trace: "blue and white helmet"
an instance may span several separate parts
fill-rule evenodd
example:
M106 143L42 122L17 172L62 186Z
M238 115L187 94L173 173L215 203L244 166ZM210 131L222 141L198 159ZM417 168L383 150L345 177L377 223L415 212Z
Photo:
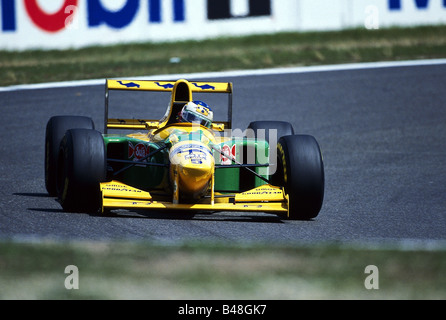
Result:
M213 112L211 108L207 104L202 101L194 101L186 104L183 108L179 114L179 122L183 122L198 123L206 127L210 128L213 121Z

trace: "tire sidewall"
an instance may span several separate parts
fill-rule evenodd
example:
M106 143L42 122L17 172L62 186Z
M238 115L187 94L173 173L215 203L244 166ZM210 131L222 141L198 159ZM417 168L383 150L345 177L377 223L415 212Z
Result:
M307 135L294 135L280 138L278 144L278 162L280 162L282 169L282 183L289 198L289 218L295 220L308 220L316 217L319 213L323 203L325 183L325 176L322 156L319 145L314 137Z
M98 210L100 205L100 182L106 181L106 163L105 144L101 133L95 130L87 129L72 129L67 131L60 145L58 165L57 185L59 201L65 211L94 212Z
M47 123L45 135L45 158L44 162L45 182L46 189L50 196L57 196L57 184L56 180L57 172L57 166L60 144L66 131L70 129L77 128L94 129L94 124L91 118L82 116L53 116Z

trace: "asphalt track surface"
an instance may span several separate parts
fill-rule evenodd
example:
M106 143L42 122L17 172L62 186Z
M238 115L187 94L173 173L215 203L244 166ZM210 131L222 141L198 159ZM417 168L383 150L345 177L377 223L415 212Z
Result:
M253 213L228 213L198 214L194 216L169 215L163 212L118 211L115 215L106 217L82 213L64 213L55 199L48 196L44 184L44 139L46 123L51 116L69 114L91 116L100 131L103 126L104 86L99 85L0 92L1 165L0 170L0 239L61 240L144 240L166 243L189 241L203 241L261 243L380 242L443 242L446 238L446 64L433 65L303 73L272 74L259 76L238 76L214 79L218 81L232 81L234 85L234 127L244 130L252 120L285 120L292 123L296 132L316 136L324 156L326 183L324 204L318 217L310 221L290 221L282 220L273 215ZM132 109L138 117L161 118L168 103L168 96L159 97L157 110L147 109L147 100L138 95L116 97L115 110L121 115L130 115Z

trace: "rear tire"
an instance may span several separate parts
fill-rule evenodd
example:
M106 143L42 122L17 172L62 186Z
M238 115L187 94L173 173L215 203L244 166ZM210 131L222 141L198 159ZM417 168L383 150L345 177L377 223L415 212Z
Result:
M91 118L80 116L53 116L48 122L46 127L45 142L45 186L50 196L57 196L56 176L57 174L57 165L60 143L64 135L67 130L77 128L94 129L94 124Z
M254 121L249 124L248 129L254 130L255 138L258 138L259 130L265 130L265 139L269 144L273 143L273 148L277 142L281 137L289 135L294 135L294 130L293 126L289 123L284 121ZM270 141L270 130L277 130L277 141Z
M282 121L254 121L249 124L248 129L252 129L254 132L254 137L258 140L260 135L263 138L268 142L268 148L269 162L270 166L269 168L270 180L278 169L275 160L278 140L283 136L294 135L294 129L292 125L288 122ZM270 135L272 129L277 131L276 138L274 135ZM260 133L264 129L264 136Z
M325 179L323 161L319 145L314 137L307 135L293 135L283 137L279 139L277 152L278 158L278 169L274 177L276 182L285 187L285 191L289 197L289 218L293 220L308 220L316 217L319 213L323 204Z
M60 145L60 150L58 160L57 185L58 195L59 201L65 211L72 212L96 212L100 209L101 201L100 182L106 181L106 155L104 139L101 133L95 130L87 129L71 129L66 132Z

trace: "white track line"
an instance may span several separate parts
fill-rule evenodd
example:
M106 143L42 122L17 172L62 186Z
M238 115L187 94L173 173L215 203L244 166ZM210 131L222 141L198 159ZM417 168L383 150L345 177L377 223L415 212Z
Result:
M346 71L351 70L373 69L382 68L403 67L439 65L446 64L446 59L429 59L425 60L394 61L388 62L375 62L328 65L276 68L264 69L242 70L215 72L192 73L186 74L170 74L133 77L120 77L125 79L138 80L150 79L163 80L174 80L182 78L221 78L228 77L255 76L279 74L307 73L316 72ZM46 89L72 87L86 86L105 85L105 79L95 79L91 80L86 80L31 84L16 85L5 87L0 87L0 92L5 92L25 90Z

